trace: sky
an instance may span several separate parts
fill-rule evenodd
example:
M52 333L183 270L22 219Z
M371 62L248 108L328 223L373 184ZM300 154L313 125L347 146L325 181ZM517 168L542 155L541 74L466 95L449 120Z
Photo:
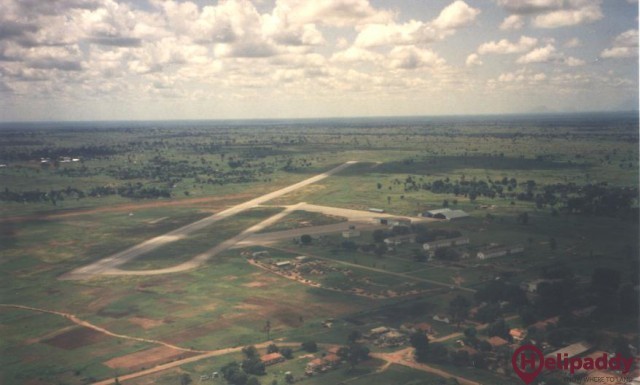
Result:
M135 0L0 0L0 121L231 119L449 115L637 110L638 106L638 0L367 0Z

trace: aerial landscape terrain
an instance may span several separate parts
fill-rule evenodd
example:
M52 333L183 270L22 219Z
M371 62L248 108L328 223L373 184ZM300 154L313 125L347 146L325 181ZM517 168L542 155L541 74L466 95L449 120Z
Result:
M361 119L253 122L182 122L2 124L2 264L2 370L4 383L47 384L183 384L188 383L273 384L298 383L309 384L511 384L519 382L511 367L511 354L519 345L534 344L547 353L567 349L583 355L605 351L636 356L638 345L638 118L636 113L493 117ZM562 372L544 372L537 380L566 382ZM623 380L638 373L608 373Z
M0 0L0 385L623 385L640 385L640 150L638 0Z

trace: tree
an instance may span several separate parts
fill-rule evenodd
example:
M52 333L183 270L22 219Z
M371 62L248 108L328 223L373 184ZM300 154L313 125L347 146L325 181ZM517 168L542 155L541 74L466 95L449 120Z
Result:
M287 359L292 359L293 357L293 351L292 349L288 347L283 347L285 348L280 349L280 353Z
M451 355L452 363L457 366L469 366L470 360L469 354L467 351L463 350L457 350L459 351L454 351Z
M251 378L250 376L247 382L246 385L261 385L260 381L256 377L252 376Z
M307 245L311 244L312 240L312 238L310 235L306 234L305 234L300 237L301 244Z
M438 363L446 363L448 358L448 349L443 345L439 343L435 343L430 345L430 355L429 360Z
M357 245L354 241L348 240L344 240L341 245L344 250L349 251L354 251L356 250L358 246Z
M375 243L382 243L386 237L386 235L384 231L380 229L377 229L373 231L372 236Z
M280 350L277 345L273 344L271 344L267 346L267 352L268 354L273 353L279 352Z
M410 335L410 342L411 346L415 349L414 357L417 362L426 362L429 355L429 341L427 335L423 332L418 330Z
M265 333L266 331L267 336L267 340L271 339L270 338L271 324L270 320L266 320L264 328Z
M285 374L285 381L290 384L293 383L294 383L295 379L293 375L290 372Z
M228 364L222 367L220 371L222 374L224 379L229 383L233 385L246 385L248 377L244 372L238 363L233 361Z
M259 357L259 354L255 346L251 345L250 345L242 348L242 352L245 356L246 358L250 359Z
M259 357L246 358L242 363L242 368L247 374L262 375L266 373L266 369L264 364Z
M361 338L361 334L358 330L354 330L350 332L348 336L348 342L350 343L354 343Z
M457 323L457 326L460 327L460 323L467 317L471 304L469 300L461 295L457 295L449 304L449 312L452 317L452 321Z
M520 223L524 225L527 225L529 222L529 214L526 212L522 212L524 213L519 214L517 219L518 223Z
M369 358L369 348L363 345L355 343L353 343L345 347L341 347L336 354L341 358L349 363L352 370L360 362Z
M509 340L510 336L509 334L510 328L502 317L489 325L486 330L489 337L496 336L500 337L504 339Z
M318 349L315 341L306 341L301 344L302 349L310 353L317 352Z
M192 383L192 380L189 374L185 373L183 373L180 378L180 384L183 385L188 385Z

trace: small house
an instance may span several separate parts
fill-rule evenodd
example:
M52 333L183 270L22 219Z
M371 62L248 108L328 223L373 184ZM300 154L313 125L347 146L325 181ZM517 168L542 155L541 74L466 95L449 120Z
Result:
M494 349L503 346L507 345L509 342L506 340L502 338L497 336L492 336L494 337L490 337L487 341Z
M261 362L266 366L274 365L274 364L285 361L285 357L280 354L281 353L275 352L260 357Z
M435 315L434 315L432 319L436 321L441 322L448 324L452 321L450 319L447 315L437 314Z

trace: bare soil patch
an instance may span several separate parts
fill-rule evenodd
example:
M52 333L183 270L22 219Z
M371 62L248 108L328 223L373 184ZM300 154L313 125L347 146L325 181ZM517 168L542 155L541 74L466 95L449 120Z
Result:
M108 338L106 335L95 330L83 327L78 327L51 338L41 341L44 343L67 350L71 350L96 343Z
M197 355L199 353L193 353L176 350L163 346L153 348L114 358L104 362L104 365L114 369L118 368L122 368L130 370L138 370L155 366L164 363Z
M134 316L129 318L128 317L128 321L136 325L141 327L146 330L151 329L164 324L165 322L162 320L155 320L147 318L139 317Z

